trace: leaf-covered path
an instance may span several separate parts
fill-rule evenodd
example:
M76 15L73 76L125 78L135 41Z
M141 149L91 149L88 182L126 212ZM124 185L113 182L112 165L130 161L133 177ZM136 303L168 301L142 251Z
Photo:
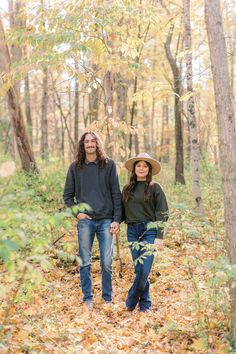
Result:
M54 268L45 274L47 282L34 293L32 301L16 305L12 311L8 327L8 348L5 353L182 353L228 353L228 344L226 339L227 329L227 314L223 308L227 307L224 295L220 298L218 293L220 282L216 286L213 281L211 287L205 285L216 278L217 269L211 270L211 263L219 254L217 242L195 239L183 240L181 235L174 234L167 238L165 249L157 255L151 277L151 290L153 302L153 311L145 314L138 311L126 312L124 304L125 298L133 277L133 269L129 250L123 246L121 251L123 266L123 277L119 278L119 262L115 259L113 269L114 299L112 305L104 304L101 298L100 285L101 281L99 261L96 257L93 261L93 280L95 307L91 312L83 305L81 292L79 284L79 274L75 265L66 265L57 259L53 259ZM68 242L75 243L73 233L59 242Z

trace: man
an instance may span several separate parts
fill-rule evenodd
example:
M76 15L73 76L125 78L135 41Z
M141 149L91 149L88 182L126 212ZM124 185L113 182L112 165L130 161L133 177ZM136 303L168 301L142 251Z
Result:
M63 197L66 205L72 208L72 212L78 220L78 230L79 256L81 260L80 273L80 277L83 296L83 300L90 310L93 308L93 302L91 272L92 246L96 234L99 246L102 275L102 296L106 303L112 302L112 269L113 247L114 244L113 235L119 232L119 224L121 220L121 196L119 182L114 161L108 158L102 146L99 136L95 132L89 131L83 134L78 144L77 154L76 159L69 168L66 179ZM76 209L75 205L79 206Z

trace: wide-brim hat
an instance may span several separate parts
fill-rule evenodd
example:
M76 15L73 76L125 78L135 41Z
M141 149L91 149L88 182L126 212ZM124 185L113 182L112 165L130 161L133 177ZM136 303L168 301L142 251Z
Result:
M132 172L134 163L138 161L145 161L151 164L152 168L152 176L156 175L157 174L161 171L161 166L160 162L155 159L152 158L149 154L145 153L141 153L136 156L136 157L128 159L125 163L125 167L131 172Z

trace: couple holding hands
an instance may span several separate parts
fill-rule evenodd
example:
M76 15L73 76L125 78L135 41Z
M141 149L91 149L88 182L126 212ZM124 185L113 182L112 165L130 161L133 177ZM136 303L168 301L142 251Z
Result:
M168 218L168 206L166 196L160 184L152 181L152 177L160 172L161 168L160 163L145 153L140 154L136 157L126 160L125 167L131 172L129 181L124 187L121 194L115 162L107 156L104 150L99 136L94 131L87 131L82 135L78 144L76 159L70 166L67 173L63 196L66 206L71 207L74 215L78 220L78 254L81 260L80 271L80 278L84 304L91 310L93 307L91 271L92 249L95 233L98 240L102 278L102 297L106 303L110 303L112 299L112 266L114 239L113 235L119 233L120 224L123 220L127 225L127 239L129 243L135 270L134 281L128 292L126 300L126 310L133 311L137 305L142 313L151 310L152 303L150 296L148 277L152 267L154 256L154 245L160 250L163 246L163 224Z

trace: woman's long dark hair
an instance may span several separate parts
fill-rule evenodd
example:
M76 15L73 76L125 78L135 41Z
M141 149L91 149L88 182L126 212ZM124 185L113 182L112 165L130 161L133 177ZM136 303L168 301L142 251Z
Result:
M78 143L77 148L75 159L76 162L79 167L85 162L86 156L85 150L84 147L84 141L86 137L89 133L91 135L95 138L97 147L96 150L97 158L99 167L102 167L107 163L108 159L108 158L103 148L102 143L100 138L95 132L91 131L86 131L81 137Z
M135 189L137 182L137 176L135 172L135 166L136 166L138 162L142 161L141 159L140 161L136 161L133 166L133 168L131 174L129 183L124 187L124 189L122 193L122 201L125 203L127 203ZM150 163L146 161L144 162L148 165L149 169L148 173L146 177L146 183L144 193L144 200L147 201L151 200L153 196L153 185L154 185L152 181L152 167Z

